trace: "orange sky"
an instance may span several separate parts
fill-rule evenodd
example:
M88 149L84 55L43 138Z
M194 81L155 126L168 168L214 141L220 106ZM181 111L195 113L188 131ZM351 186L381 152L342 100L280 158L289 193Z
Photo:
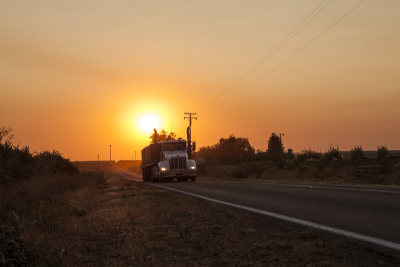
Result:
M365 1L341 20L303 49L309 43L360 2L355 0L327 1L320 0L296 1L68 1L0 1L0 126L13 127L14 141L37 151L55 149L73 160L96 160L99 153L102 160L109 159L109 145L112 144L112 160L130 159L146 145L151 132L145 132L137 126L140 117L150 113L159 117L161 122L160 129L172 130L184 138L188 121L183 121L184 111L197 112L198 120L193 123L193 135L199 147L215 144L220 137L227 137L232 133L238 137L248 137L256 149L265 149L271 132L285 133L283 140L285 147L297 151L310 147L323 152L332 144L345 151L359 144L366 150L375 150L378 145L385 145L392 150L400 150L400 4L399 0ZM198 108L224 91L274 48L314 10L321 5L326 7L267 61L234 87L207 105Z

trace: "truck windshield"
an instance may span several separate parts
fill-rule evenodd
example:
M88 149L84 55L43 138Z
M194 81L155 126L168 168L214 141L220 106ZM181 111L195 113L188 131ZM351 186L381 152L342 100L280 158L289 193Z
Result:
M173 143L163 144L163 151L167 151L182 150L186 150L186 142L176 142L178 143Z

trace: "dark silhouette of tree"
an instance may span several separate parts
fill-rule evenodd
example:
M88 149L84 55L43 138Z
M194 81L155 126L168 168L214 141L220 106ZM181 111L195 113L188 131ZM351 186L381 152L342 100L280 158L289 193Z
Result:
M203 147L199 149L198 155L208 160L214 160L214 161L230 163L243 161L247 161L251 160L254 156L255 150L250 144L248 138L237 138L232 134L227 138L221 138L217 144L212 146Z
M278 155L283 153L284 151L284 147L280 138L277 134L273 132L270 137L268 142L268 146L267 153L271 155Z
M172 140L176 140L177 136L176 133L172 132L171 131L168 135L167 139Z
M168 132L163 129L158 133L157 134L159 143L161 141L172 140L176 140L177 136L174 132L170 132L168 135ZM156 133L153 133L149 138L151 139L154 144L155 140L154 138L155 134Z

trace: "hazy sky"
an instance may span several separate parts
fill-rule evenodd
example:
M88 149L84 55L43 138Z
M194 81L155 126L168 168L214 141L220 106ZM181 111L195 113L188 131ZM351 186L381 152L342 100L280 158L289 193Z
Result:
M378 145L386 145L390 150L400 149L400 0L364 1L336 24L338 20L358 4L361 0L198 1L8 1L0 0L0 126L13 127L14 143L30 146L31 150L58 150L65 156L74 160L82 160L109 159L109 144L115 160L132 158L136 149L139 160L141 149L148 143L151 132L145 132L138 127L139 118L150 113L161 119L160 129L172 130L184 138L188 121L183 119L185 111L197 112L198 120L193 122L193 135L199 147L214 144L221 138L233 134L238 137L247 137L256 149L266 150L270 132L285 133L283 140L285 147L297 151L308 148L324 151L332 144L346 151L359 144L366 150L375 150ZM232 87L249 69L251 74ZM251 68L263 58L268 60L258 67Z

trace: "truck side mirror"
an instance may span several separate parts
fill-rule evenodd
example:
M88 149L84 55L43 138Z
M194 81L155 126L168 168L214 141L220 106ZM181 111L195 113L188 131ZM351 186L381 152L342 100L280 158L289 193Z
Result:
M192 150L195 151L196 149L196 142L194 141L192 145Z

